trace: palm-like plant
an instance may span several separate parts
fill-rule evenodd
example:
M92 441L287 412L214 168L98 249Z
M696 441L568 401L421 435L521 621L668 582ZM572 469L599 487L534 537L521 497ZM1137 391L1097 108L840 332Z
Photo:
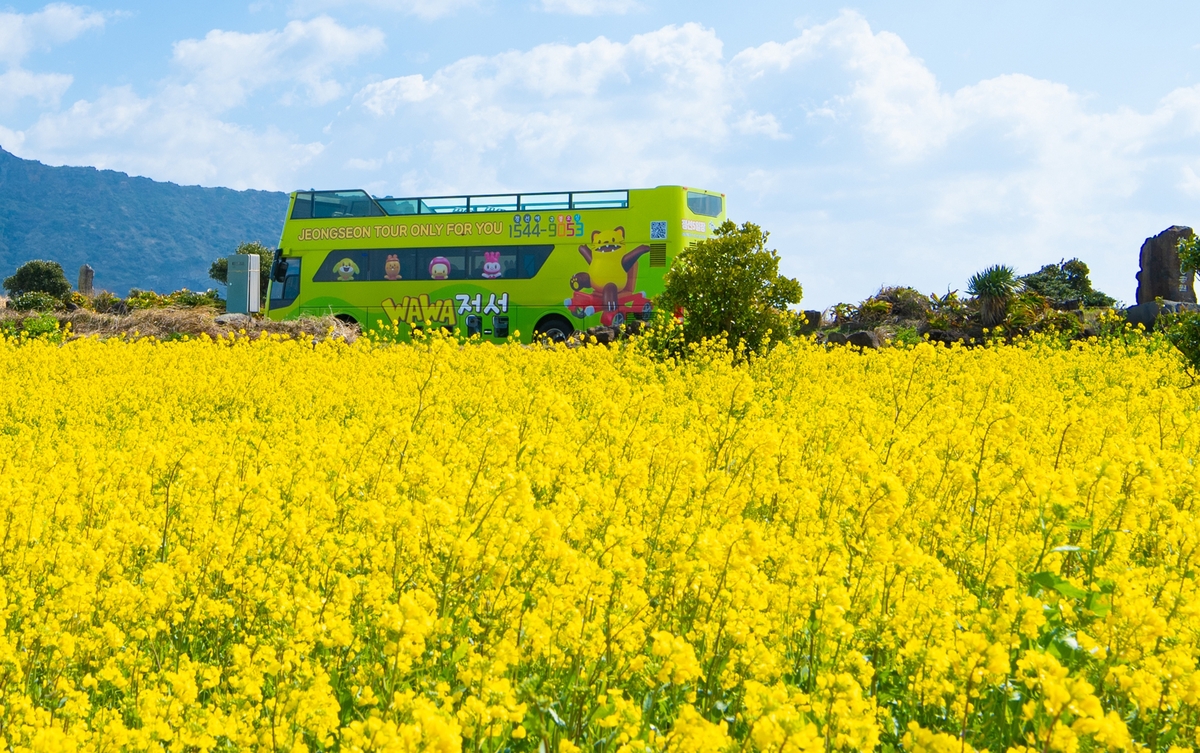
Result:
M993 265L973 275L968 282L968 292L980 300L982 324L986 327L995 327L1006 319L1008 306L1018 287L1018 282L1014 268L1004 265Z

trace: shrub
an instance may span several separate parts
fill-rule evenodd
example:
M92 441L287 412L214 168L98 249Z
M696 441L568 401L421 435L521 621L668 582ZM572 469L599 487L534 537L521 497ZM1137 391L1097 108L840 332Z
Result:
M1179 314L1162 316L1156 324L1164 333L1167 339L1179 352L1185 362L1185 366L1193 380L1200 378L1200 313L1192 312L1184 312Z
M671 312L681 308L685 313L683 333L689 343L726 336L730 344L752 350L786 339L796 328L797 315L788 310L788 306L800 302L803 289L798 281L778 274L779 255L765 246L769 235L754 223L745 223L740 227L727 220L716 230L715 237L701 241L680 253L665 279L665 288L655 307Z
M124 301L129 310L140 310L164 307L167 303L167 298L152 291L144 291L134 288L129 290L129 293Z
M47 293L39 291L31 291L16 295L9 303L9 307L17 311L51 311L61 307L61 300Z
M905 286L884 286L872 299L889 303L891 308L890 315L901 320L927 320L931 310L930 298L913 288Z
M191 308L192 307L219 306L221 301L216 291L212 289L201 292L191 291L185 288L165 296L166 305Z
M21 331L26 335L32 337L46 337L57 340L60 333L60 326L56 317L49 313L42 313L25 319L21 322Z
M958 291L948 291L943 297L933 293L929 297L930 314L928 320L930 328L944 330L964 325L968 312L968 308L965 302L958 296Z
M1004 322L1007 316L1009 304L1018 286L1014 268L1004 265L994 265L974 275L969 279L968 292L978 298L980 304L982 324L986 327L994 327Z
M128 312L128 308L120 298L108 291L104 291L93 297L91 303L94 310L100 313L117 314L124 314Z
M1027 289L1037 293L1045 298L1056 308L1063 309L1069 302L1077 302L1083 306L1095 308L1106 308L1115 305L1115 299L1103 293L1093 289L1088 266L1078 258L1043 266L1038 272L1020 277L1018 281Z
M20 266L13 275L3 280L3 286L12 296L19 296L24 293L40 292L59 299L63 298L71 292L71 287L61 266L57 262L41 260L32 260Z

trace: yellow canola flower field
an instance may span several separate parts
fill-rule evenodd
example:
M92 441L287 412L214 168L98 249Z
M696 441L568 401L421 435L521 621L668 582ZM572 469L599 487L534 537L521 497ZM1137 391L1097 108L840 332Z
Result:
M1186 751L1200 746L1200 600L1198 596L1200 401L1170 350L1154 339L1095 341L1069 350L1039 342L965 350L926 346L864 354L799 342L740 366L713 352L680 365L659 363L630 348L545 349L504 346L341 344L239 338L233 341L0 341L0 738L13 751L862 751Z

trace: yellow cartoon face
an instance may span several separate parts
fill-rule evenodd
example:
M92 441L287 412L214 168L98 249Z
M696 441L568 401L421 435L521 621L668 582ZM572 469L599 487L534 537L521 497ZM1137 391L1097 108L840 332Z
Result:
M335 265L334 271L339 281L348 281L353 280L355 276L359 274L359 268L350 258L344 258Z
M599 230L593 232L591 238L591 245L593 252L604 253L618 252L624 247L625 241L625 232L623 227L618 226L612 230L607 231Z

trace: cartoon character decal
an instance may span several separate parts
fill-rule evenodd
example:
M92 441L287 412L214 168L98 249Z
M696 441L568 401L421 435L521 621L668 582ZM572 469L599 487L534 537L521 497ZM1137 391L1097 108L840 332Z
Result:
M403 279L401 273L401 267L398 255L391 254L387 256L384 267L385 274L384 279L391 281L395 281Z
M486 279L496 279L502 277L502 267L500 261L500 251L484 251L484 261L482 277Z
M451 269L451 265L448 259L444 257L439 256L431 259L428 266L430 279L437 280L444 280L449 279Z
M350 258L344 258L336 264L333 270L337 277L337 281L352 281L360 272L359 267Z
M653 309L644 292L635 292L638 259L651 250L647 244L627 251L625 245L625 231L623 227L617 227L610 231L597 230L592 233L590 245L581 245L578 250L588 264L588 271L575 274L570 281L574 294L563 303L576 318L584 318L601 310L601 323L606 326L622 324L629 314L647 314Z

